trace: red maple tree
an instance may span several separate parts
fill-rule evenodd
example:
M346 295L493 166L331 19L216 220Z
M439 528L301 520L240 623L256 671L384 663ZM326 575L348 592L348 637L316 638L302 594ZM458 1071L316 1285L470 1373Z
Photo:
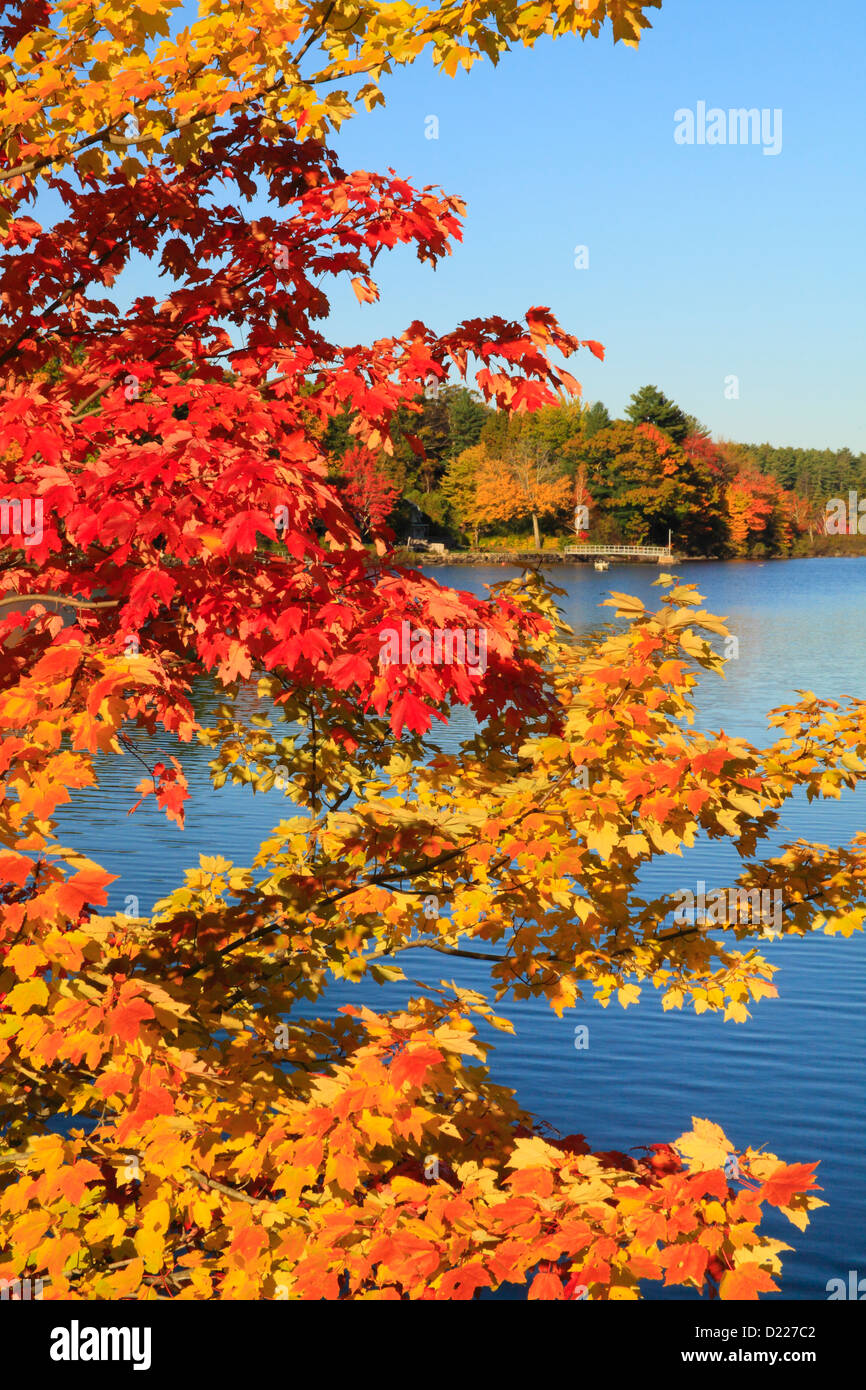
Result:
M344 495L364 534L371 535L381 533L399 495L399 490L387 477L374 457L368 452L356 448L349 451L343 459L342 471L347 480Z

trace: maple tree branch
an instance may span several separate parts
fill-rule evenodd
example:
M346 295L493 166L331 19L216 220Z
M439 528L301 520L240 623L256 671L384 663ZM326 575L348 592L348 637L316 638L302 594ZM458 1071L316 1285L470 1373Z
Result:
M205 110L182 119L167 127L158 135L121 137L111 135L118 121L111 123L93 134L68 147L66 151L56 154L37 157L10 169L0 169L0 179L5 181L28 176L64 159L74 159L81 152L95 145L103 144L115 149L121 149L155 143L161 149L159 142L208 117L217 115L214 111Z
M663 947L667 942L690 936L703 934L709 931L718 930L741 926L752 927L754 923L743 923L738 916L731 921L719 922L704 922L666 933L642 938L631 945L614 950L610 954L616 956L627 955L634 952L637 947L658 945ZM819 889L814 892L801 895L796 902L782 906L782 915L790 915L800 903L817 902L825 896L823 889ZM755 934L749 930L746 935Z
M336 0L332 1L315 30L311 33L306 42L292 61L292 65L297 68L300 62L312 46L316 39L321 36L335 7Z
M49 601L56 601L62 604L83 609L100 609L120 606L121 599L112 600L94 601L77 599L66 595L54 592L36 593L14 594L0 598L0 607L25 602L39 603Z
M83 273L59 296L40 313L40 317L47 317L63 306L75 293L92 283L96 272L113 256L120 250L129 247L131 239L135 234L136 229L131 230L126 240L121 239L88 266L89 274ZM15 355L22 342L29 338L42 334L46 330L33 326L26 326L18 336L0 355L0 367ZM152 226L160 213L155 213L142 224L143 229Z
M363 882L355 884L314 903L309 911L317 911L330 906L370 886L382 886L392 880L402 881L426 876L443 865L460 857L479 843L479 838L475 838L441 854L421 865L411 867L391 865L365 878ZM245 945L272 934L276 929L273 924L255 930L219 949L216 954L220 959ZM551 782L546 791L532 806L525 809L516 816L511 824L516 825L529 814L535 813L540 805L557 790L562 779L556 779ZM489 867L493 869L505 867L511 856L503 855ZM185 974L193 975L203 968L203 963L189 968Z
M184 1170L203 1188L218 1191L225 1195L245 1201L250 1204L257 1205L257 1201L248 1194L220 1182L186 1165Z
M472 951L462 948L455 948L447 947L438 943L425 941L411 941L403 945L386 948L367 957L368 960L374 960L398 954L408 950L419 949L429 949L446 955L484 961L490 963L508 963L508 956Z

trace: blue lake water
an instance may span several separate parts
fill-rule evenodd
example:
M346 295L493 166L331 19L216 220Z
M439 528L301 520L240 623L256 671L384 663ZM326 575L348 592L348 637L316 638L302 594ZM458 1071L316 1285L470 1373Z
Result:
M778 966L779 999L760 1001L745 1024L724 1023L720 1016L663 1010L653 990L644 988L638 1007L602 1009L590 1000L560 1020L541 1002L502 1001L497 1011L514 1019L515 1037L491 1032L493 1079L514 1088L521 1104L563 1133L582 1132L595 1149L621 1149L675 1138L689 1127L692 1114L716 1120L738 1148L762 1146L789 1161L821 1161L818 1175L828 1207L818 1210L804 1234L773 1213L764 1228L794 1246L784 1265L781 1299L824 1300L827 1281L855 1270L866 1277L866 1116L864 1000L866 941L861 933L848 940L823 936L763 944L763 953ZM863 636L866 558L678 565L675 572L698 585L710 610L726 617L740 644L738 660L728 662L726 680L706 676L697 695L697 726L767 743L766 711L796 699L796 689L813 689L820 697L866 696L866 643ZM110 890L109 909L150 911L202 854L223 854L238 864L250 864L260 842L288 808L279 791L257 796L245 787L211 788L205 749L185 747L181 752L192 795L183 832L147 804L128 817L143 769L130 757L101 761L99 788L76 793L61 819L63 837L120 877ZM605 575L583 566L554 568L553 579L569 593L561 602L573 627L586 631L611 617L597 606L612 588L657 601L654 566L614 565ZM838 845L866 826L866 796L861 791L834 802L793 801L784 811L775 844L801 837ZM645 881L657 890L691 887L703 879L709 889L734 884L739 860L730 845L705 843L653 866ZM381 1008L397 1007L409 992L405 984L352 986L341 982L332 986L318 1012L332 1011L349 1000ZM457 567L431 571L440 582L477 593L513 571ZM408 977L438 984L443 962L419 951L401 960ZM485 963L461 960L448 972L459 984L489 993ZM644 1293L651 1298L690 1297L688 1291L648 1284ZM574 1049L576 1021L589 1024L589 1049ZM169 749L168 740L137 738L142 748ZM465 716L455 721L451 739L466 732Z

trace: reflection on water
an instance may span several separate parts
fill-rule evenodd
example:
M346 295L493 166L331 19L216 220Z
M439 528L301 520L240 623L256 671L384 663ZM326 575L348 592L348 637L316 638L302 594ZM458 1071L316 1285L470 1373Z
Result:
M697 1114L719 1122L737 1146L762 1146L792 1161L821 1160L819 1176L829 1208L818 1211L805 1234L773 1214L765 1229L796 1247L784 1265L783 1298L825 1299L827 1281L855 1269L866 1276L866 1189L863 997L866 943L862 935L764 944L763 953L778 966L779 999L761 1001L746 1024L723 1023L720 1017L663 1011L651 990L629 1012L588 1002L559 1021L541 1001L503 1003L499 1009L515 1022L516 1036L493 1033L492 1069L495 1080L513 1086L521 1103L564 1133L583 1132L595 1149L612 1149L676 1138ZM766 711L796 699L796 689L812 689L823 698L866 694L866 643L863 639L866 559L684 564L676 572L687 582L696 582L710 610L724 616L739 641L739 659L728 664L726 681L705 676L697 695L698 726L761 742L767 738ZM200 854L222 854L244 865L285 810L278 791L256 796L247 786L210 787L207 749L186 745L179 752L191 785L186 828L181 832L147 801L131 818L125 815L144 769L130 757L102 760L99 789L75 793L61 820L67 839L119 877L110 890L110 910L132 910L126 898L134 896L143 914L176 885ZM610 611L596 608L611 588L637 594L651 604L659 599L654 566L616 566L603 576L588 567L554 571L569 621L579 631L594 628ZM776 843L803 836L834 845L866 826L864 795L845 793L840 803L795 801L785 810ZM655 892L706 882L708 889L732 885L739 867L733 847L703 841L681 859L659 861L644 879ZM352 999L380 1007L398 1006L408 987L337 983L327 993L330 1010ZM432 571L437 580L476 593L513 572L458 567ZM420 952L402 958L409 979L439 983L442 964ZM486 989L487 974L482 962L456 961L452 976L463 986ZM445 744L466 735L470 721L464 713L438 738ZM200 718L220 700L204 686L195 693ZM574 1047L575 1017L589 1025L589 1049ZM648 1296L683 1298L687 1291L648 1285ZM138 738L142 748L170 751L169 740Z

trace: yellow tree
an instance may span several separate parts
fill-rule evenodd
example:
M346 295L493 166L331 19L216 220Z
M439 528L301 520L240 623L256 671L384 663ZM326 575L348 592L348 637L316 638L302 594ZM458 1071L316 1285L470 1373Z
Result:
M531 1298L635 1299L652 1280L746 1300L774 1290L786 1244L758 1230L765 1205L802 1230L817 1207L815 1168L736 1143L708 1119L635 1157L593 1153L580 1136L545 1137L487 1072L475 1021L511 1028L479 994L445 986L389 1015L354 1006L310 1024L310 1007L331 979L396 981L405 951L488 962L497 997L544 998L559 1015L588 996L629 1008L645 988L659 991L666 1007L747 1020L751 1002L775 995L774 971L738 914L678 925L675 893L645 898L638 879L655 858L693 849L700 834L731 839L745 863L738 882L746 894L784 881L785 905L774 934L859 931L866 913L866 836L839 850L800 841L760 855L793 791L834 798L866 775L866 703L840 708L809 695L772 716L782 734L768 749L690 727L697 673L723 666L705 634L726 636L725 625L702 608L695 588L661 576L668 593L658 612L623 594L611 600L626 625L611 636L579 642L558 622L549 590L531 576L500 588L499 599L539 618L525 632L554 708L507 719L499 703L459 750L425 759L384 739L375 719L353 718L352 753L345 755L347 709L327 706L313 718L277 673L262 679L259 695L275 702L273 717L250 719L238 683L202 739L211 747L214 785L228 778L267 790L282 767L289 811L247 867L206 856L146 919L71 914L99 893L106 876L84 859L66 884L51 865L10 900L3 961L0 1225L6 1255L0 1277L44 1277L50 1297L121 1298L466 1299L509 1282L526 1285ZM79 698L58 705L50 664L2 696L0 715L14 718L34 753L49 705L61 730L80 724ZM90 736L108 747L123 705L104 683ZM65 1137L49 1124L58 1111L87 1121ZM26 829L44 811L29 798L16 817Z
M558 516L565 512L571 503L572 485L551 460L546 449L532 441L520 441L508 449L503 458L492 458L480 464L477 475L475 498L475 515L480 524L508 523L531 517L536 551L541 549L540 518Z
M453 516L462 528L472 530L474 545L478 542L479 519L476 507L476 498L479 474L483 472L488 460L488 455L483 445L477 444L464 449L448 463L442 485L442 490L448 500Z

